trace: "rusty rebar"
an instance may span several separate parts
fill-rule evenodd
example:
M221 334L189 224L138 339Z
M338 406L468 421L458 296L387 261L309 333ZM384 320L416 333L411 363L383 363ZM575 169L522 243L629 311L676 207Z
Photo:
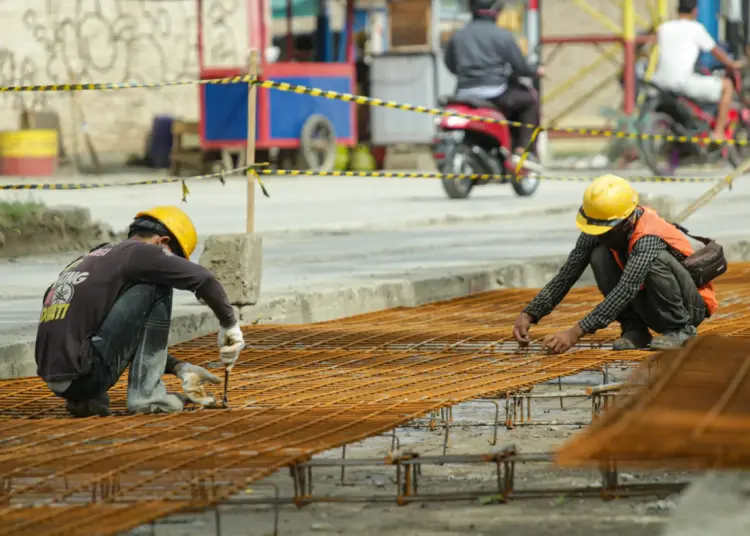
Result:
M536 291L527 289L502 290L414 308L400 308L310 325L256 325L245 328L247 344L232 372L232 410L190 411L168 416L127 415L125 411L126 384L123 379L110 392L114 417L75 419L66 417L63 404L38 377L0 381L0 535L114 534L164 516L225 501L247 485L281 468L310 458L313 454L389 431L412 420L466 400L519 393L539 383L587 370L605 370L608 363L643 361L649 352L612 352L611 341L620 333L614 328L601 331L564 355L545 355L539 349L542 336L570 326L601 300L598 291L575 288L554 314L532 329L533 343L520 352L511 335L511 323ZM718 285L722 308L700 328L702 333L718 333L738 338L750 336L750 265L733 265ZM205 336L171 348L173 356L204 366L221 367L216 361L215 336ZM168 388L179 391L179 379L167 379ZM630 405L630 398L616 407Z
M557 458L559 464L572 467L614 462L620 465L639 468L682 469L747 469L750 465L750 438L747 432L750 428L750 341L741 338L706 335L698 338L681 350L661 353L656 363L652 363L649 381L644 381L645 371L640 369L628 383L631 393L624 401L607 410L587 429L573 438L561 448Z

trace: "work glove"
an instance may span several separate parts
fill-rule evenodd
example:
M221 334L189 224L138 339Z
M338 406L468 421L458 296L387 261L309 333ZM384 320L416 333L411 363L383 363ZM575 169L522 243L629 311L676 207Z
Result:
M221 361L224 365L226 371L231 371L245 344L242 332L238 323L231 327L227 328L220 327L218 334L218 344Z
M222 380L204 368L199 366L187 363L184 363L176 368L175 375L182 380L183 391L186 397L194 403L204 406L208 406L215 405L216 401L215 397L207 393L205 389L205 381L215 384L220 384Z

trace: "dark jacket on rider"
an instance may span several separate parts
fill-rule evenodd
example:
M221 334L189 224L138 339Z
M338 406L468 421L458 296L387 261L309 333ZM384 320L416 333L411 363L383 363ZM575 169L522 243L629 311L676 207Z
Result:
M457 90L478 87L493 87L502 86L510 82L511 77L534 77L537 71L531 68L517 44L514 35L508 30L497 26L493 16L475 14L472 21L454 34L446 46L444 58L446 66L450 72L457 76Z

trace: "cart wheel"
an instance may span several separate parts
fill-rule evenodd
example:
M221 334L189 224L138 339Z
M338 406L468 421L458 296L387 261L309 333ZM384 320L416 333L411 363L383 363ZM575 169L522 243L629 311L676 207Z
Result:
M302 166L307 169L328 172L334 169L336 157L336 137L333 125L325 116L316 114L309 117L304 124L300 137L300 149L299 153Z

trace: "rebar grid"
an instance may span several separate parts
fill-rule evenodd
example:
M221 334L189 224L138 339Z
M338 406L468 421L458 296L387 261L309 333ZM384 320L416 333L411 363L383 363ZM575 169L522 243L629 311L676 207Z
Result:
M713 335L699 337L683 349L663 353L649 363L641 366L629 381L631 394L597 418L589 428L566 443L557 454L556 461L563 466L573 467L615 462L622 467L672 469L746 469L750 467L750 438L746 432L750 427L750 341Z
M574 289L554 314L532 329L536 342L521 351L511 340L511 325L524 304L533 297L535 290L502 290L414 308L400 308L317 324L252 326L245 329L248 344L232 374L229 387L230 410L200 410L165 416L125 415L125 384L123 380L110 392L114 411L123 414L112 418L65 419L62 402L37 378L0 382L0 495L5 508L0 511L0 535L112 534L165 515L222 501L279 468L305 461L313 454L382 433L436 410L479 397L519 392L540 382L589 370L600 370L606 363L642 360L647 352L614 352L606 345L619 333L614 329L604 330L566 354L553 356L541 353L538 340L545 335L570 326L601 300L595 289ZM739 336L750 333L747 281L750 265L733 265L718 287L723 306L701 331ZM174 356L208 366L218 366L215 336L206 336L172 348ZM168 380L169 386L179 391L178 380Z

